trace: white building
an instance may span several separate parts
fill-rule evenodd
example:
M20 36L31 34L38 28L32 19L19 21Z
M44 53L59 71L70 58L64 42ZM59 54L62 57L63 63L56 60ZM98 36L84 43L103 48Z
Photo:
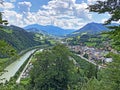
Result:
M107 63L114 61L111 59L113 58L106 58L103 60Z

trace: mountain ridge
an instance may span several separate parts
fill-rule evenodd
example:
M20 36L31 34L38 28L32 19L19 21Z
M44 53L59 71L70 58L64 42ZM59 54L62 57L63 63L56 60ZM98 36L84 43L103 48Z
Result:
M89 23L84 26L78 30L74 32L73 33L68 35L69 36L73 36L79 34L85 33L90 34L98 34L102 32L108 31L109 29L105 26L103 24L99 23L91 22L93 23Z
M29 25L23 28L25 29L25 30L33 32L40 32L44 34L47 34L55 36L64 36L71 33L75 31L76 30L68 29L63 29L59 27L51 25L44 26L36 24L31 24L33 25Z
M94 34L94 31L95 33L99 33L103 31L105 31L109 29L102 24L101 23L95 23L95 22L89 23L85 25L84 27L81 28L81 29L79 29L80 32L87 32L92 34L93 33ZM96 31L96 32L95 31Z

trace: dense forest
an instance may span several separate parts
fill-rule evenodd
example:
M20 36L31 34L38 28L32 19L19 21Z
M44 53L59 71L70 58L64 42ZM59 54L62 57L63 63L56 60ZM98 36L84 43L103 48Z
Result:
M0 40L3 40L10 45L19 52L23 50L28 49L28 48L40 45L42 45L46 44L51 45L55 43L54 39L48 36L43 35L43 34L31 32L28 32L21 28L16 26L10 25L12 26L1 26L0 29Z

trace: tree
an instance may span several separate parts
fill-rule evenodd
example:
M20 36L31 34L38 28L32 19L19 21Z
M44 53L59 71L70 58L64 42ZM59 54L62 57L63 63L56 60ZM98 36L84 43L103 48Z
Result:
M108 65L109 66L105 69L104 73L105 72L103 76L103 78L104 84L105 84L109 87L114 88L111 90L120 90L120 64L119 66L120 60L120 56L115 54L113 54L111 55L114 61Z
M16 55L16 50L10 45L3 40L0 40L0 63L1 61L0 66L0 72L3 71L4 67L3 68L4 64L5 66L4 59L12 57ZM8 63L10 61L9 59Z
M57 45L50 50L46 50L41 53L40 53L36 55L37 60L34 64L34 67L31 73L31 79L29 87L29 90L79 90L87 80L87 77L85 77L84 72L80 67L76 66L72 60L70 58L71 54L67 48L63 45Z
M100 87L100 82L95 78L91 78L82 88L81 90L105 90Z
M36 56L37 60L34 65L34 68L31 73L31 80L30 85L32 90L67 90L67 87L69 79L69 75L68 71L72 71L70 70L68 70L71 64L69 60L69 56L68 58L69 53L65 46L61 45L57 45L59 46L55 46L52 50L46 50L41 53L40 53Z
M2 18L3 14L3 12L0 12L0 23L1 25L5 24L3 25L8 25L8 21L7 20L3 20L3 16ZM3 5L4 1L2 0L0 0L0 4Z
M16 50L10 45L3 40L0 40L0 58L9 57L16 55Z
M112 57L114 61L114 62L108 64L108 65L105 69L101 69L98 73L98 79L94 78L89 79L89 80L82 88L82 90L120 90L120 64L119 66L120 60L119 61L120 56L118 55L113 54L109 56L113 56Z
M120 0L107 0L103 1L97 1L97 3L93 5L89 5L88 9L92 12L98 12L99 14L107 12L111 15L111 19L110 17L106 22L107 23L111 23L111 21L119 21L120 17Z

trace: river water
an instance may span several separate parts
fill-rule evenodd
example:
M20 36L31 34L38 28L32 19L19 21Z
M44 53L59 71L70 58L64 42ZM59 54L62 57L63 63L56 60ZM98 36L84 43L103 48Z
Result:
M5 83L6 79L8 82L12 76L13 77L15 74L23 64L29 57L32 53L34 53L35 50L30 50L32 51L29 51L22 56L17 60L11 64L7 67L6 66L5 71L6 71L8 72L4 72L0 77L0 83Z

